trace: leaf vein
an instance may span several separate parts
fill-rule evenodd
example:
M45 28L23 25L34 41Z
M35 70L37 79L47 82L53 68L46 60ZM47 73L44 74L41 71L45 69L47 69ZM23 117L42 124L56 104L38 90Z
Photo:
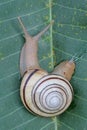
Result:
M40 12L49 8L50 7L46 7L41 9L40 9L33 12L24 14L19 17L24 17L32 15ZM11 21L17 19L17 17L12 17L12 18L1 20L0 19L0 23L5 22Z
M78 80L86 81L87 83L87 78L86 77L82 78L74 76L71 78Z
M19 72L18 71L16 72L11 74L0 79L1 82L3 80L9 78L18 74Z
M12 130L18 129L19 128L29 123L30 123L36 119L38 118L36 117L34 118L33 118L30 120L26 121L23 123L11 129Z
M6 99L10 96L11 96L19 91L19 89L18 89L13 92L9 92L11 93L4 96L5 97L0 98L0 101Z
M69 9L70 10L77 10L78 11L87 13L87 10L82 9L78 8L75 7L75 8L67 6L61 4L55 3L55 5L65 8Z
M18 108L8 114L7 114L4 116L0 117L0 120L7 118L9 116L10 116L16 112L22 109L23 108L25 107L23 106L22 106Z
M81 39L79 39L72 37L69 36L59 32L54 32L54 34L57 34L61 36L65 37L69 39L75 40L83 42L86 42L87 44L87 40Z
M0 3L0 6L7 4L16 0L11 0L9 1L8 1Z
M68 26L72 27L76 29L76 27L79 28L84 29L85 28L86 30L87 26L87 25L78 25L65 23L54 23L57 25L64 26Z
M79 100L83 100L87 102L87 99L77 95L74 95L75 97L81 99Z
M53 124L53 122L49 122L51 123L48 123L41 128L40 130L42 130L49 126L49 125Z
M2 58L1 58L0 62L9 58L15 55L17 55L21 52L20 51L16 51L16 52L9 55Z
M50 40L51 44L50 42L51 48L50 46L51 50L51 54L53 57L53 42L52 29L53 29L51 25L50 30ZM52 6L50 6L49 12L50 20L51 22L52 20ZM53 62L54 64L53 58L52 56L51 61L52 69L54 68L53 64L54 66ZM53 5L52 4L52 0L49 0L49 5Z
M87 118L84 117L75 113L70 113L72 112L67 111L68 114L75 116L84 120L87 121Z
M54 129L57 130L58 130L58 121L56 116L52 118L54 123Z
M61 124L65 126L71 130L75 130L70 126L61 121L59 121L60 123Z
M8 39L16 37L24 33L22 32L20 33L16 33L18 34L12 35L10 36L0 40L0 42L3 41L8 40ZM43 23L38 25L37 25L31 28L32 29L27 29L27 31L30 31L35 29L39 27L40 26L42 26L47 23Z
M66 54L67 56L70 56L72 59L73 55L60 49L58 49L58 48L54 47L54 49L59 51L62 52L63 54ZM87 62L87 60L82 58L80 58L80 60ZM78 59L79 59L79 58Z

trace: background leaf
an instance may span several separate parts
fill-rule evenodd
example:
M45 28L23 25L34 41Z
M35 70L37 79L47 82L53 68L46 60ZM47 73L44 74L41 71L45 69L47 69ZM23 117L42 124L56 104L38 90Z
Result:
M18 0L20 1L14 0L0 0L0 58L0 130L44 130L86 130L87 128L87 89L87 56L84 52L84 50L87 46L86 44L87 42L87 1L77 0L53 0L55 1L47 0ZM23 33L17 18L20 15L27 29L31 35L35 35L43 28L53 19L55 20L55 23L52 29L52 26L49 31L47 31L45 35L40 39L39 44L39 50L38 54L41 67L49 71L50 72L56 64L60 63L63 60L69 59L76 53L83 53L83 58L76 62L76 68L75 73L71 81L71 83L74 89L74 99L71 105L68 110L61 115L53 118L46 118L35 116L31 114L26 110L21 102L19 92L20 86L20 82L19 61L20 51L23 45L24 41L23 37Z

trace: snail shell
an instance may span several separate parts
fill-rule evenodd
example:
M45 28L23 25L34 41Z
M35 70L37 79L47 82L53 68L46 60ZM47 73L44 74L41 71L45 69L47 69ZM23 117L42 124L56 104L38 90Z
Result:
M20 18L18 18L19 21L22 27L25 34L25 37L26 41L23 47L21 52L20 63L20 71L21 75L23 78L21 83L20 92L21 98L24 105L31 113L40 115L41 116L49 117L61 114L62 113L68 108L71 103L73 96L73 89L69 81L70 80L75 68L75 65L73 61L65 61L59 64L54 70L51 74L49 74L39 66L39 64L37 54L38 47L37 46L38 40L43 33L49 28L52 23L48 25L45 29L38 34L36 36L32 37L28 34Z
M72 100L73 95L73 91L72 87L69 82L69 81L62 77L61 76L52 74L48 75L45 71L37 69L33 70L29 70L25 75L22 81L21 86L21 92L20 90L22 100L26 108L31 112L35 114L37 114L41 116L49 117L61 114L62 113L68 108Z

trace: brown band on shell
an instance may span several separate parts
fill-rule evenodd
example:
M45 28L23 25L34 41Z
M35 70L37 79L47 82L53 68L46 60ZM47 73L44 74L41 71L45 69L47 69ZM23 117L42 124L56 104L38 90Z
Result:
M55 87L55 88L59 88L65 93L63 89L60 87ZM58 85L61 86L59 84L50 84L53 85ZM48 88L50 89L54 88L52 86L51 88ZM45 93L48 89L46 90L45 90L44 94ZM55 92L53 91L51 92L50 93ZM58 92L58 91L54 91L56 92ZM46 98L48 96L47 94ZM44 107L45 108L47 109L48 108ZM65 95L67 96L66 93ZM46 87L48 87L47 85ZM65 103L64 107L65 105L66 105ZM64 108L63 106L63 108L61 110ZM52 111L51 109L50 111ZM43 91L43 90L42 89L42 91ZM41 95L41 94L40 93L40 95ZM45 100L46 102L46 99ZM67 101L66 102L67 104ZM48 109L48 110L49 110L50 109ZM59 111L59 110L58 109L58 111ZM56 113L56 112L55 111L55 113ZM48 93L48 94L49 94L49 93Z
M25 92L26 86L28 82L35 72L36 73L38 70L39 72L39 69L35 69L28 77L23 88L23 97L24 103L26 107L27 108L33 113L34 113L30 108L27 103L26 100L25 96ZM35 114L36 114L36 113L35 112Z
M56 109L54 113L54 111L50 109L51 113L50 111L49 114L53 114L58 113L58 111L60 111L64 108L67 103L67 100L66 103L62 109L60 110L56 111ZM40 109L35 100L35 96L34 95L34 99L36 107L41 111L47 114L49 113L47 112L46 112ZM50 110L44 106L41 104L45 109ZM54 87L56 88L60 88L61 89L60 87ZM63 92L65 93L63 89L62 88ZM52 84L50 85L54 85L56 84ZM54 91L50 92L51 93ZM66 93L65 95L67 96ZM58 85L57 83L56 85ZM52 89L51 87L50 89ZM57 92L56 90L55 92ZM60 85L59 84L59 86L60 86ZM47 86L46 85L46 87L47 87ZM42 89L42 91L43 91L43 90ZM48 92L48 94L49 94L49 93ZM46 102L46 99L45 100ZM53 112L52 113L52 111L53 111Z
M41 111L47 114L49 114L47 113L49 112L46 112L40 109L35 100L35 94L40 85L44 82L51 79L59 79L65 82L69 87L72 93L73 93L73 91L69 83L65 80L61 78L53 77L55 78L49 78L42 81L35 90L34 93L34 95L32 96L34 100L35 106ZM55 113L54 111L54 115L56 112L57 114L57 110ZM61 111L64 107L60 110ZM50 114L53 114L53 113L49 113ZM57 83L57 85L58 85L58 84ZM60 85L59 84L59 86L60 86ZM46 85L46 87L47 87L47 86ZM64 90L63 89L63 91L64 91ZM67 104L67 101L66 102Z

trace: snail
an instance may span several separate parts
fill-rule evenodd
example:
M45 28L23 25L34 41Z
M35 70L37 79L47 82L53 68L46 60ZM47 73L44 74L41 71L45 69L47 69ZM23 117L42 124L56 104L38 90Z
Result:
M73 89L70 83L69 82L74 72L75 66L74 60L72 59L68 61L64 61L55 67L52 73L49 73L42 69L39 64L38 59L37 52L38 54L38 41L40 37L44 34L53 23L53 21L44 29L38 34L35 36L30 36L22 22L21 18L19 16L18 18L19 22L22 28L25 35L25 40L26 40L21 52L20 59L20 73L23 79L22 80L20 89L20 93L21 99L24 105L27 109L27 110L36 115L36 114L42 116L46 117L50 117L54 116L59 115L65 111L70 105L72 101L73 97Z

